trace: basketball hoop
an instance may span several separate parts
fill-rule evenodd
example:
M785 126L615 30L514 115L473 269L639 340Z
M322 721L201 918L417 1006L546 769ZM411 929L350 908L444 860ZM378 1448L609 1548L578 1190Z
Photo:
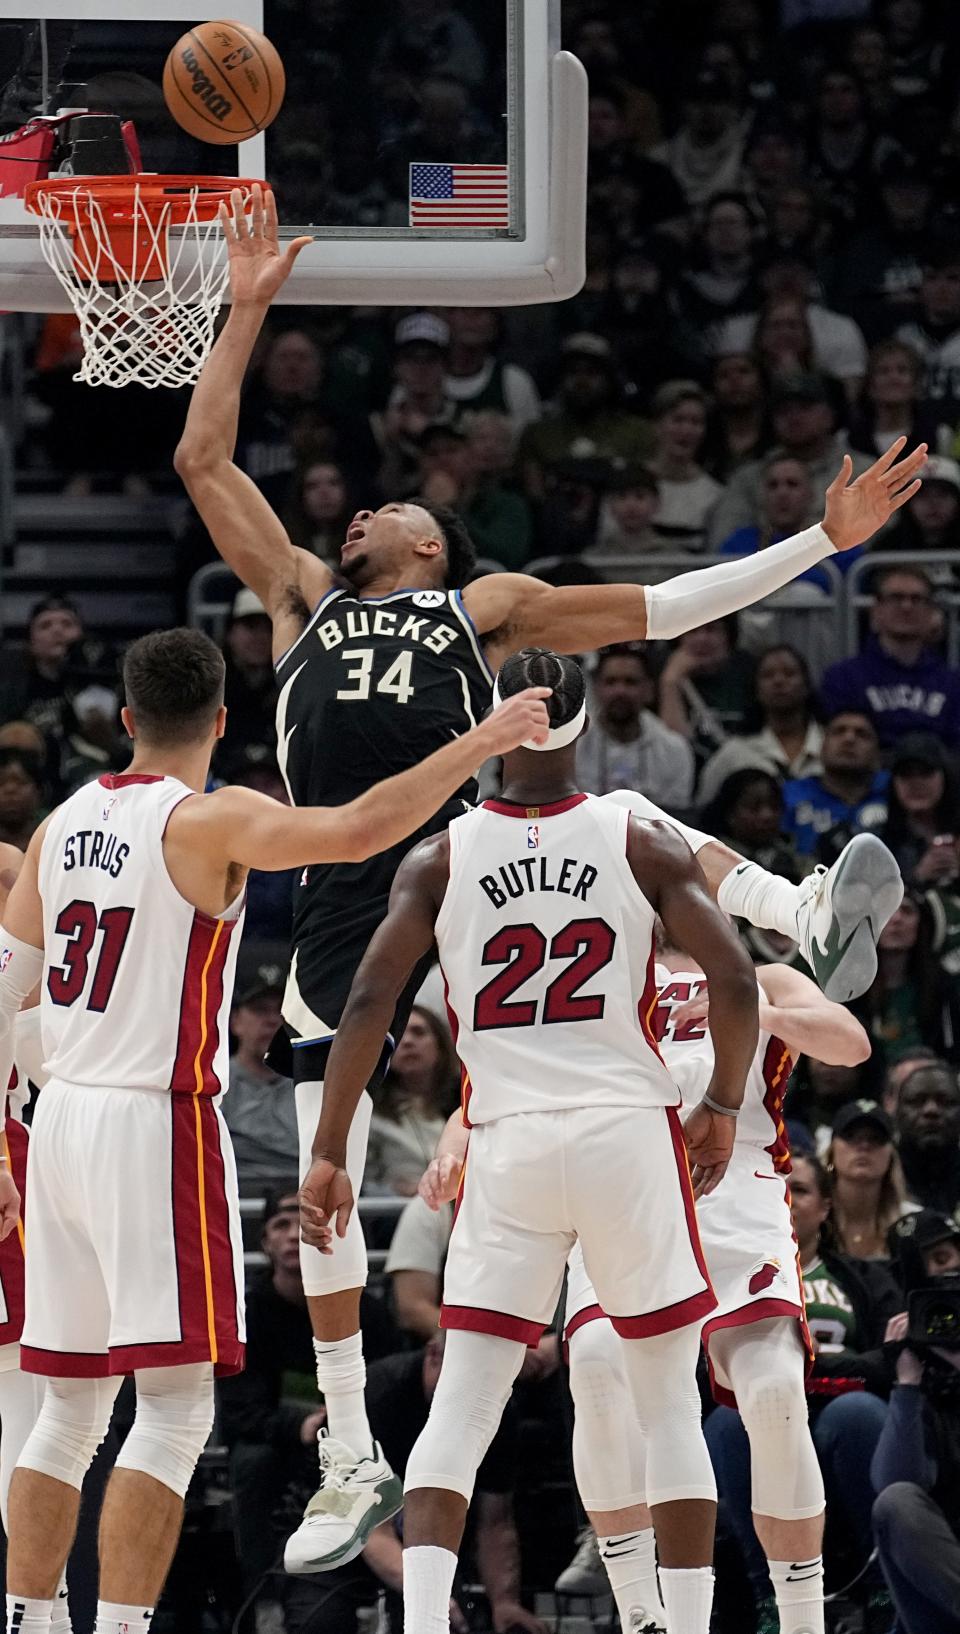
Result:
M25 194L25 206L39 217L42 254L66 292L80 324L83 358L76 379L87 384L119 387L135 382L150 387L178 387L195 381L214 341L214 325L228 280L226 246L218 222L218 208L238 188L248 210L253 182L228 178L140 174L102 177L58 177L29 184Z

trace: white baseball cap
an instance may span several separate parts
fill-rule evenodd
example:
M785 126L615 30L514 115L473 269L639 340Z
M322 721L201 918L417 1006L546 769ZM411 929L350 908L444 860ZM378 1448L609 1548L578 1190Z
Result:
M450 344L450 330L446 322L434 314L423 310L409 315L400 320L396 328L394 338L395 344L398 348L413 343L428 343L446 351Z
M960 464L951 457L940 455L930 455L925 463L919 474L923 482L942 482L960 491Z
M237 592L233 602L231 615L233 620L258 616L269 617L261 600L251 589L244 587Z

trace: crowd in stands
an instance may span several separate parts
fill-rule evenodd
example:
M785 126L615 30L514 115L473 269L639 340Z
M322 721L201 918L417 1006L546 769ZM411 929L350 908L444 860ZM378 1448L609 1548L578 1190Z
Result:
M898 435L931 447L921 494L878 539L817 569L764 605L657 647L628 644L589 655L591 723L577 754L584 789L633 788L795 881L868 829L894 850L908 890L881 937L877 978L854 1007L874 1047L858 1068L800 1064L788 1095L794 1217L814 1345L809 1406L830 1499L827 1556L832 1626L888 1634L960 1634L960 1348L920 1357L904 1344L908 1295L928 1276L960 1271L960 84L955 0L563 0L565 41L590 71L587 277L581 294L560 306L518 310L276 309L244 390L237 456L300 545L333 564L354 508L419 494L465 515L484 571L532 571L556 582L659 581L699 561L754 552L815 522L845 453L859 473ZM232 1024L235 1051L225 1114L233 1135L251 1235L247 1372L222 1386L220 1422L241 1588L219 1623L215 1590L196 1628L226 1628L247 1595L246 1630L351 1634L382 1593L391 1628L399 1628L400 1534L377 1532L361 1563L320 1578L286 1582L271 1569L315 1477L314 1438L322 1420L296 1248L297 1137L292 1083L262 1060L279 1021L292 898L288 876L253 876ZM397 0L377 35L377 112L353 142L342 142L346 69L381 12L356 0L281 0L287 60L305 83L339 84L312 130L282 127L273 158L282 219L336 207L339 221L389 220L397 164L429 138L456 159L497 157L485 0ZM364 1316L371 1424L400 1472L426 1413L443 1349L437 1319L450 1213L432 1214L415 1189L458 1090L438 982L430 978L375 1102L365 1193L375 1272ZM555 1333L532 1353L481 1475L451 1627L542 1634L532 1607L569 1561L579 1520L567 1456L571 1410ZM118 721L118 649L83 620L83 598L57 584L0 650L0 839L23 846L51 805L126 755ZM177 494L170 459L187 404L180 393L97 393L75 384L71 319L21 319L30 350L17 472L62 489L65 507L101 492ZM286 798L276 762L270 623L253 593L237 587L224 632L229 718L214 774ZM751 1525L747 1441L736 1413L716 1407L705 1421L723 1501L716 1627L773 1634L769 1578ZM216 553L181 497L176 497L182 607L190 575ZM800 962L795 943L743 927L756 961ZM586 1537L567 1591L602 1592ZM177 1573L155 1627L177 1630Z

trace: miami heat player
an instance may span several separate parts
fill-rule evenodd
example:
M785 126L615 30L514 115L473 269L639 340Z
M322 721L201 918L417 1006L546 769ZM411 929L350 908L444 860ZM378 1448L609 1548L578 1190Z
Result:
M715 1494L695 1381L700 1322L716 1305L697 1240L692 1188L675 1105L679 1096L649 1029L655 1002L652 936L655 910L700 953L713 982L716 1073L686 1127L695 1183L706 1192L722 1177L757 1033L756 985L743 945L711 900L690 850L666 825L641 823L621 806L578 793L574 779L575 742L585 720L583 674L574 660L534 649L507 661L498 678L496 698L534 679L552 684L550 742L542 754L519 748L505 762L504 793L417 849L400 869L386 918L361 965L331 1054L324 1104L300 1207L306 1235L319 1244L332 1214L342 1235L353 1200L344 1164L347 1133L386 1019L415 959L436 940L467 1084L464 1115L472 1126L470 1157L446 1265L442 1325L450 1331L429 1421L407 1464L404 1527L405 1621L412 1630L436 1629L446 1616L456 1557L476 1472L529 1343L535 1343L554 1313L570 1248L578 1239L623 1343L633 1402L648 1432L648 1480L674 1634L706 1634L710 1617Z
M0 1081L6 1083L12 1061L12 1023L23 999L40 980L43 1042L49 1076L34 1119L29 1163L30 1221L22 1363L48 1380L43 1408L21 1454L11 1489L7 1569L9 1634L47 1634L56 1590L74 1533L82 1478L103 1435L123 1374L137 1376L137 1415L106 1492L100 1528L101 1574L97 1634L144 1634L179 1535L184 1493L213 1421L213 1373L239 1370L243 1360L243 1278L237 1190L231 1146L218 1104L227 1079L227 1023L247 872L359 859L413 831L486 757L548 730L543 689L516 701L508 719L491 719L420 766L338 808L297 811L246 790L222 789L204 796L212 749L225 728L223 657L206 637L188 629L150 635L132 645L124 663L125 724L136 745L131 769L87 785L51 814L33 837L0 926Z

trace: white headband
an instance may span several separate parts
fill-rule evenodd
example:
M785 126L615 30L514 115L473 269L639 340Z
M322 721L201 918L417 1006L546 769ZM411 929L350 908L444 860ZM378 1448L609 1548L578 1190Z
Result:
M531 739L524 742L522 747L537 752L549 752L563 748L574 742L583 730L586 718L586 696L583 701L575 717L569 722L549 729L547 741L541 744ZM493 709L498 708L506 701L501 694L498 676L494 683L493 694Z

